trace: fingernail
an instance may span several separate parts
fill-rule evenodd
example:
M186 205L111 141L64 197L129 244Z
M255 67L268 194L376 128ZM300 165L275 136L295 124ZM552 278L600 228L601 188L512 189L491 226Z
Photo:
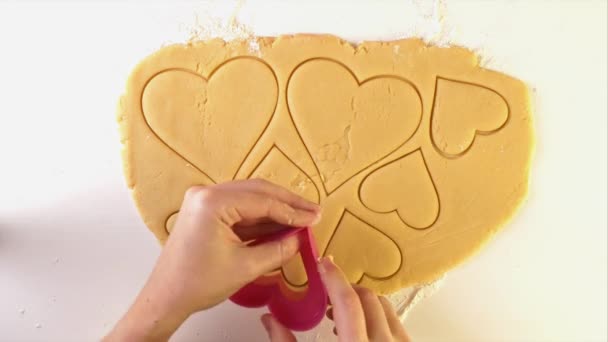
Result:
M328 256L321 258L318 264L318 270L320 274L325 274L330 266L332 263L333 265L333 256L329 255Z
M285 205L285 214L288 224L288 225L292 226L294 221L294 217L298 212L292 207L286 204Z
M319 222L320 222L322 216L320 211L319 211L315 213L315 216L313 220L311 225L315 225Z
M284 248L283 252L286 256L290 257L294 255L299 251L300 247L300 242L297 236L295 235L291 235L285 239L281 247Z

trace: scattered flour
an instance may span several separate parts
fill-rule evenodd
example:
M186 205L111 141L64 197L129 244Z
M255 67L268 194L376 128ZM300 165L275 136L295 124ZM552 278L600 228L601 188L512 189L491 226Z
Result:
M249 52L258 56L261 56L261 52L259 43L257 40L253 39L252 38L249 42Z
M500 71L504 69L491 55L486 47L489 38L478 32L473 39L465 38L459 30L451 22L449 14L449 5L446 0L402 0L399 4L398 20L393 16L393 22L387 25L388 29L384 31L362 28L347 21L342 29L336 31L336 25L329 27L334 29L326 32L340 36L354 44L367 40L391 40L411 38L418 38L430 45L445 47L456 45L467 47L477 54L481 66ZM256 22L256 11L259 7L259 3L243 0L211 0L202 4L182 5L184 11L178 16L179 30L161 45L164 46L175 43L189 43L217 38L227 41L240 40L248 41L250 53L261 58L262 51L256 35L269 36L299 32L323 32L324 25L318 26L305 24L303 25L289 26L288 31L260 26ZM276 27L283 27L279 19ZM395 55L400 53L398 47L394 51Z
M192 42L211 39L214 38L220 38L226 41L239 40L246 40L251 39L254 35L251 29L238 21L235 16L227 20L222 20L221 18L205 16L197 13L195 15L194 24L190 26L188 36L188 42Z
M403 324L410 310L423 300L433 295L438 290L439 290L445 281L446 276L445 273L442 277L428 284L422 284L411 288L405 289L390 296L389 298L395 307L397 314Z

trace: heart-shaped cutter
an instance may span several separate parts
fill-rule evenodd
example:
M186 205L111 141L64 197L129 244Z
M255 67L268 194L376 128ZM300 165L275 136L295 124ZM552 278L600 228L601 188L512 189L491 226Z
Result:
M266 306L279 322L289 329L297 331L304 331L312 329L322 321L328 306L328 300L327 291L322 281L317 266L318 254L310 227L303 228L289 229L254 240L250 246L278 240L297 234L299 241L299 248L308 279L308 285L305 293L297 298L290 298L283 293L279 284L275 282L271 284L264 284L253 282L245 286L230 297L231 301L241 306L252 308Z

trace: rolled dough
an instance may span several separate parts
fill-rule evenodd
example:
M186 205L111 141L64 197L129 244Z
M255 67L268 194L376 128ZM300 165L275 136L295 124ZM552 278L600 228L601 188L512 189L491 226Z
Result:
M526 195L533 136L527 88L521 81L480 67L476 55L460 47L443 48L428 46L419 40L362 43L356 47L333 36L300 35L229 42L216 40L164 47L141 62L131 74L117 113L122 135L125 174L142 218L161 243L167 239L186 189L194 184L209 184L258 177L278 183L323 206L323 220L313 229L320 252L333 255L351 280L381 293L390 293L409 285L432 281L474 253L512 216ZM301 289L307 281L298 257L281 271L291 290Z

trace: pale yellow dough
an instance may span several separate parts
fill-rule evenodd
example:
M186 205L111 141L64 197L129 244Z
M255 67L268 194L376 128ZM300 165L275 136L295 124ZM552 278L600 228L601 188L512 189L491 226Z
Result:
M144 221L162 243L167 239L186 189L195 184L205 185L233 180L259 177L273 181L323 206L323 219L313 230L320 253L333 255L352 282L358 282L380 293L390 293L408 285L431 281L470 256L510 218L526 195L533 138L528 92L522 81L479 67L477 57L467 49L430 47L419 40L363 43L355 47L333 36L298 35L254 40L260 50L250 50L251 41L224 42L219 40L164 47L143 61L134 69L119 108L126 177ZM282 272L291 288L301 288L307 280L297 257Z

